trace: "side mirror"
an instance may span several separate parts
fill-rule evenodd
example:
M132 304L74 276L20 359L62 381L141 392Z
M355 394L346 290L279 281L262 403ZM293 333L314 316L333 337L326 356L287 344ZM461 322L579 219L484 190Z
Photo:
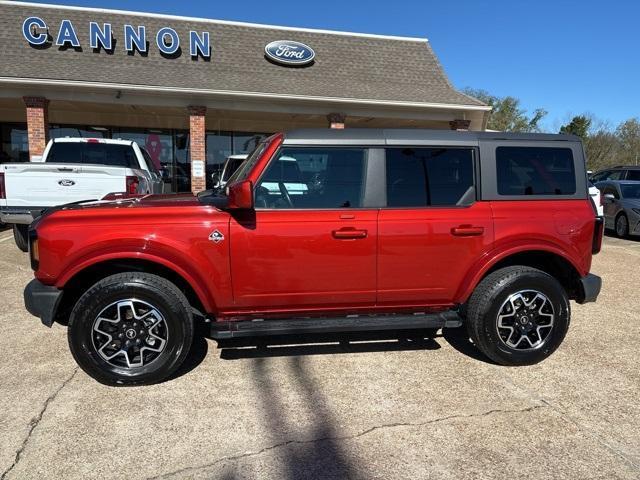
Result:
M253 200L253 186L252 182L247 180L248 181L239 181L227 186L227 194L228 202L227 209L253 209L254 205Z
M611 201L615 200L615 196L614 195L610 193L606 193L605 195L604 193L604 199Z
M220 182L220 176L218 172L213 172L210 177L211 177L211 179L213 186L217 186Z

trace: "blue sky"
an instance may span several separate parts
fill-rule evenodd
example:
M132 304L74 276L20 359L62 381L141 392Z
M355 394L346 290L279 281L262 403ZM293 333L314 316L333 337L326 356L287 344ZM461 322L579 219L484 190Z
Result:
M588 112L614 125L630 117L640 117L640 1L632 0L595 1L591 0L509 0L404 1L348 0L324 0L320 2L285 0L273 2L240 0L199 2L156 0L117 1L57 0L63 4L122 9L281 25L428 38L453 84L460 88L468 86L484 89L499 96L512 95L521 98L525 107L531 110L540 106L550 112L543 125L548 130L556 130L573 115Z

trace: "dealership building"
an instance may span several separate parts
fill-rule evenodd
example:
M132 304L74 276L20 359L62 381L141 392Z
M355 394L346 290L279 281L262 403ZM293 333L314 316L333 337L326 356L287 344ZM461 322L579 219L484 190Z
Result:
M231 154L247 152L264 136L277 131L309 127L332 128L373 128L388 127L484 130L490 107L453 89L426 39L398 37L284 27L91 8L66 7L0 0L0 162L27 161L42 154L48 138L71 136L133 139L147 149L155 164L164 168L167 191L198 191L205 188L209 175Z

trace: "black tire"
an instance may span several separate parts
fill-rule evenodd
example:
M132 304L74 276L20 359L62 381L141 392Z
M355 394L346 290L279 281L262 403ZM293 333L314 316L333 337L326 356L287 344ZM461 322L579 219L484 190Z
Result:
M570 322L570 305L566 291L554 277L540 270L524 266L512 266L495 271L482 280L473 293L469 301L466 322L469 336L480 351L493 361L502 365L515 366L536 364L549 356L559 347L566 335ZM547 305L545 309L553 308L552 326L548 331L544 327L529 335L539 339L540 344L534 348L525 339L515 348L506 344L512 339L511 334L518 338L520 325L516 320L515 315L523 315L523 321L529 322L527 315L532 316L521 302L523 313L507 305L510 298L518 298L518 293L523 292L541 292L546 298ZM513 310L513 321L517 324L516 331L509 334L508 328L498 329L498 315L505 312L504 308ZM542 312L543 304L538 312L532 306L534 314ZM525 293L530 299L534 294ZM500 335L507 336L506 340ZM537 328L529 327L533 331Z
M15 242L17 246L21 251L26 252L28 251L28 225L14 224L13 227L13 233Z
M616 218L614 228L615 234L620 238L624 238L628 237L629 233L629 224L628 219L625 213L620 213Z
M130 272L110 276L99 281L82 295L71 312L68 328L68 339L71 352L78 365L90 376L101 383L109 385L129 385L152 384L164 380L177 370L185 359L190 349L193 338L194 328L192 310L185 296L174 284L159 276L146 273ZM130 330L134 330L134 337L139 327L129 328L125 331L125 321L136 322L127 318L112 324L123 330L117 330L112 336L102 336L102 332L94 333L94 322L100 322L96 319L111 307L120 320L120 304L113 306L115 302L124 302L132 300L138 304L148 304L158 313L165 323L161 325L163 335L155 329L155 333L166 337L157 344L163 347L159 353L148 352L144 355L156 356L147 365L135 366L114 365L113 363L130 363L129 354L116 356L110 363L103 357L105 349L96 347L96 341L103 343L122 342L115 337L124 333L128 339ZM151 327L144 335L142 330L138 331L141 335L130 342L157 342L149 333L155 327ZM142 351L137 353L142 357ZM104 350L102 354L97 350ZM108 337L109 341L103 342ZM142 343L149 348L147 343ZM118 349L123 349L121 344Z

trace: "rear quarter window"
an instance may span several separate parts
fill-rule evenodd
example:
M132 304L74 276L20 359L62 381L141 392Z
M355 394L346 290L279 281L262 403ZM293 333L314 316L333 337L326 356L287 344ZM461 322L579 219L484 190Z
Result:
M510 196L549 195L572 195L576 193L576 179L573 155L571 149L567 148L539 147L496 147L497 188L499 195Z

